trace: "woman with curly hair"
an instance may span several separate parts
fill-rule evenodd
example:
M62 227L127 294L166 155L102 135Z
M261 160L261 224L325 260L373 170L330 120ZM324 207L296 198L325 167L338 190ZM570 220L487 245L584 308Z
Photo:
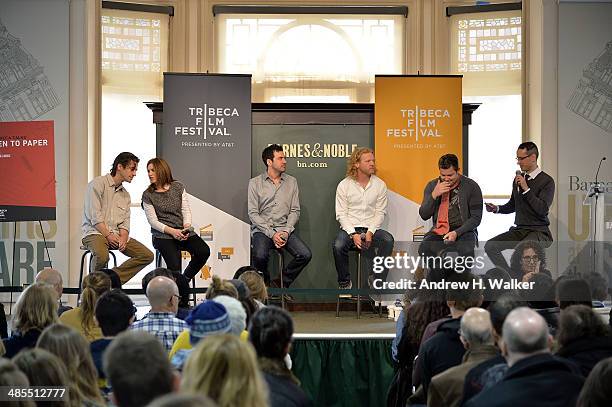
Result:
M60 322L73 328L80 332L90 342L102 338L103 334L94 319L94 313L96 302L101 295L111 290L111 280L109 276L103 272L97 271L89 274L83 279L83 288L81 304L77 307L62 314L60 318Z
M398 347L397 354L398 369L388 392L387 401L387 406L405 406L408 398L412 393L412 376L415 358L418 354L419 349L426 327L431 323L442 319L449 316L450 312L446 302L446 296L444 290L423 290L418 292L416 298L408 307L405 311L405 321Z
M511 257L509 274L513 278L522 281L527 281L532 274L538 273L542 273L546 274L550 277L552 277L550 271L546 269L546 255L543 247L538 242L529 240L521 242L516 246Z

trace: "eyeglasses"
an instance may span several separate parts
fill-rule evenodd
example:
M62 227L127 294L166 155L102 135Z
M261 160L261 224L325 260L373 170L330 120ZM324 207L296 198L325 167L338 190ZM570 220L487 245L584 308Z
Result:
M181 300L181 296L176 294L173 294L170 300L172 300L172 298L176 298L180 301Z
M535 262L539 260L539 256L535 255L533 256L524 256L522 257L522 261L527 262Z
M530 156L532 155L531 154L521 157L517 156L516 159L516 160L520 162L525 159L529 157Z

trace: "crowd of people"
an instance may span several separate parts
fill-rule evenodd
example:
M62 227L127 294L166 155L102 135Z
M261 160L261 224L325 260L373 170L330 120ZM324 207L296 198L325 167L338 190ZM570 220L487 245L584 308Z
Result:
M404 301L406 306L397 322L397 334L392 346L392 356L396 365L396 373L387 395L387 406L501 406L524 405L553 406L606 406L612 404L612 392L609 387L612 364L612 317L607 321L593 309L593 304L606 299L607 293L602 297L600 288L589 284L592 277L579 274L562 276L553 285L550 275L542 274L550 279L545 295L551 301L532 300L530 292L522 292L512 289L489 292L485 290L420 290L409 292ZM489 273L482 277L467 273L452 273L446 276L448 281L460 283L490 278ZM439 278L437 274L426 271L419 276L425 279ZM516 248L519 253L533 249L534 243ZM525 274L534 273L527 268Z
M222 280L215 276L203 302L181 314L179 289L170 271L163 268L152 270L144 280L150 311L140 320L136 321L136 308L130 298L120 288L112 288L107 274L97 271L87 276L81 305L71 310L60 310L56 289L61 289L61 282L54 285L44 281L57 281L59 271L52 269L40 271L36 282L25 289L16 303L11 322L10 336L2 339L0 367L0 387L57 386L67 389L62 399L54 401L45 401L46 405L69 406L186 406L190 405L230 407L247 406L311 406L311 402L291 369L290 352L294 328L291 316L280 308L265 305L267 297L263 276L251 267L239 268L233 280ZM24 399L13 405L33 406L35 401Z

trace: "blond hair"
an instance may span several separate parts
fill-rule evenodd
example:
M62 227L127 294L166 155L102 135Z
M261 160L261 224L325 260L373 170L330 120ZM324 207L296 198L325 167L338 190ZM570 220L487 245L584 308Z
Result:
M207 337L196 346L185 364L181 386L182 391L189 394L202 394L211 398L221 407L241 407L247 405L251 407L264 407L268 405L268 397L262 375L259 370L255 353L251 345L235 336L226 334Z
M372 153L373 155L374 151L372 149L365 147L361 147L353 150L352 154L347 160L347 167L346 176L351 178L356 179L357 175L357 169L356 165L360 162L361 157L365 154Z
M244 282L247 286L249 290L251 297L262 302L266 301L268 297L267 290L264 280L257 272L253 271L247 271L240 275L238 279Z
M37 341L37 347L46 350L59 357L64 362L70 380L75 386L75 390L79 392L80 397L85 400L99 402L103 405L104 401L100 394L97 383L98 377L96 369L93 362L89 344L85 338L76 330L68 326L60 324L53 324L45 329Z
M237 290L233 284L226 280L222 280L219 276L213 275L211 283L207 289L205 297L208 300L212 299L220 295L225 295L237 299L239 298Z
M109 276L103 272L98 271L88 274L83 280L83 285L82 300L80 305L81 315L81 326L85 336L90 336L90 330L95 327L94 318L95 306L97 301L100 296L111 289L111 280Z
M0 358L0 386L5 387L12 387L25 388L29 387L29 382L27 377L10 359ZM35 401L30 400L25 400L15 400L10 403L6 403L14 407L36 407Z
M42 331L48 326L56 322L58 318L57 314L58 304L56 300L56 293L52 287L44 283L36 283L27 287L20 296L15 305L14 316L12 320L12 326L14 330L24 334L33 329Z

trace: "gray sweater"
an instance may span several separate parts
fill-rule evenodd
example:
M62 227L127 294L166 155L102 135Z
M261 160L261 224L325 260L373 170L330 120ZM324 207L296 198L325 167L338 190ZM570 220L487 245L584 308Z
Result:
M460 179L460 185L458 186L459 196L459 208L461 216L462 225L454 231L457 232L458 237L470 231L477 233L477 228L482 220L483 202L482 193L478 184L470 178L462 175ZM434 200L431 195L438 181L438 177L426 184L423 200L419 210L419 214L423 220L427 220L433 217L433 227L436 227L439 207L441 203L441 196Z

